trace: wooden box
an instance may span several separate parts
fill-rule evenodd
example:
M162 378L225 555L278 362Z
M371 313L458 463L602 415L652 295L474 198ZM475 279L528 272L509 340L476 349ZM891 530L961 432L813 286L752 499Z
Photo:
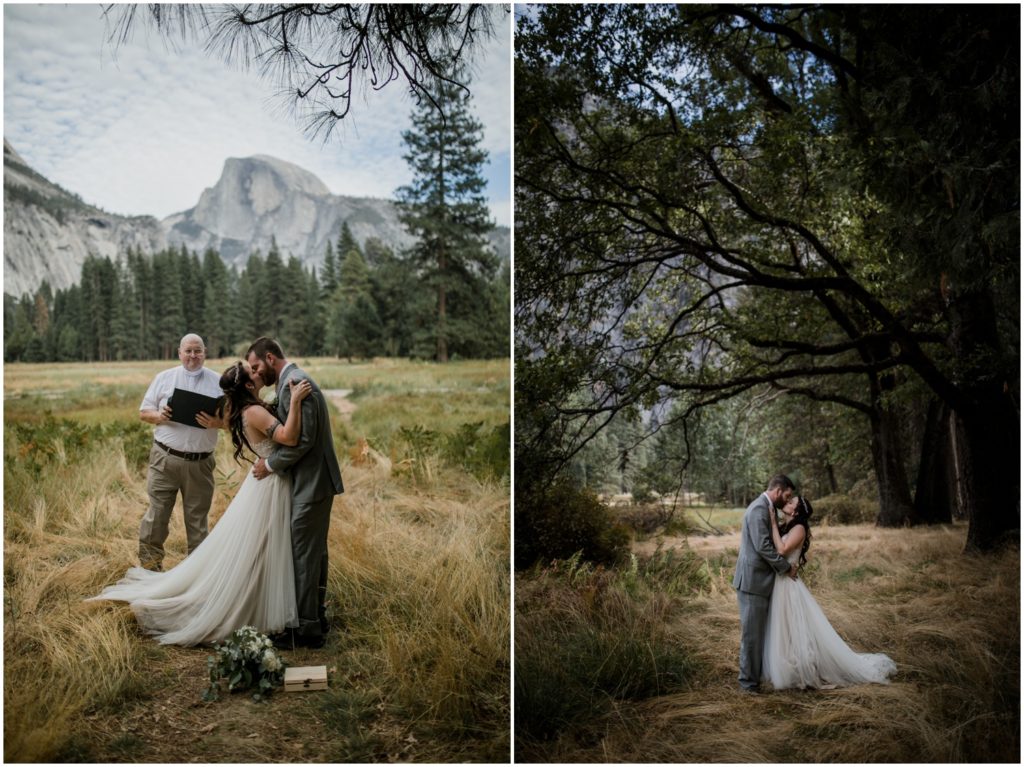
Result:
M308 666L306 667L289 667L285 669L284 682L284 691L289 692L319 690L327 690L327 666Z

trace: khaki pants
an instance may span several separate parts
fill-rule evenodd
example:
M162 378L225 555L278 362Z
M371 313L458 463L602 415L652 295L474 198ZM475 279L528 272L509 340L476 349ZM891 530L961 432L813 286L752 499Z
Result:
M183 501L183 512L189 555L195 550L208 534L208 516L215 486L213 472L216 463L213 455L203 460L191 461L171 455L154 444L150 454L147 487L150 503L140 525L139 538L139 555L142 566L151 569L162 564L170 519L179 491Z

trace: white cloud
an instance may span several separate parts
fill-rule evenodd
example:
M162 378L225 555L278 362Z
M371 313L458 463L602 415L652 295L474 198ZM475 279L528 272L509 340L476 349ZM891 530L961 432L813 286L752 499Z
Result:
M165 216L195 205L203 189L216 183L226 158L265 153L299 165L319 176L335 194L388 197L411 177L402 156L401 132L408 127L413 102L400 82L356 98L351 113L328 144L306 138L301 122L282 112L275 84L262 81L257 74L230 67L190 45L171 46L144 24L138 25L131 40L114 50L107 40L110 30L98 5L4 5L4 135L27 161L50 179L113 213ZM509 157L511 134L510 57L510 16L499 11L495 17L502 31L480 55L474 79L474 109L485 126L484 141L492 160ZM509 225L511 217L507 186L509 170L488 170L492 211L499 224Z

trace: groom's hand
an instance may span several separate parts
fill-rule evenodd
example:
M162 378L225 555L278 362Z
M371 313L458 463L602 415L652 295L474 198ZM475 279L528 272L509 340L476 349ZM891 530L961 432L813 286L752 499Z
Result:
M267 467L265 459L261 458L254 464L252 472L257 479L259 480L264 478L272 473Z
M795 564L792 564L788 573L789 577L795 580L797 577L799 567Z

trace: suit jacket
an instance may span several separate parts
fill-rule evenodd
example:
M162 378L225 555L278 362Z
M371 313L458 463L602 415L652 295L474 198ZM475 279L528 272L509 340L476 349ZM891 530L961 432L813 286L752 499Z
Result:
M771 503L766 494L762 494L749 505L744 515L742 524L739 553L733 583L734 588L740 591L766 596L771 596L776 573L782 574L790 570L790 564L777 550L772 539L769 515L771 511Z
M301 402L302 416L300 439L296 446L276 446L269 459L274 472L290 471L293 476L293 500L300 503L320 501L329 496L343 493L343 487L339 466L334 449L327 406L322 393L316 383L303 371L291 362L282 372L277 385L277 411L279 419L282 423L286 421L291 404L289 380L309 380L312 387L310 395Z

